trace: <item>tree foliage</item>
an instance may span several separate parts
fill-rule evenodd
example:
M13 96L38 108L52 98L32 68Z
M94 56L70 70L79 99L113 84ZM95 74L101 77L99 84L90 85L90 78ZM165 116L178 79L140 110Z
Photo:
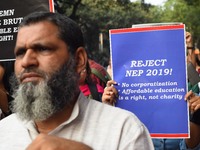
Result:
M154 19L154 23L155 21L162 22L180 22L184 23L186 27L186 31L188 31L192 33L194 40L195 43L200 46L200 37L199 39L200 31L200 22L199 18L200 10L199 4L200 6L200 0L168 0L163 7L159 7L151 10L152 14L160 17L156 17L157 19L158 20Z
M155 6L145 3L145 0L139 0L135 2L130 2L130 0L55 0L57 3L56 7L57 11L64 14L68 16L74 20L79 23L83 30L86 42L86 47L88 51L89 56L104 65L106 65L105 62L108 62L110 49L109 48L109 29L124 28L130 27L134 24L149 23L158 22L183 22L186 26L186 30L192 33L193 36L196 43L200 43L200 37L199 39L200 31L200 22L199 18L200 10L199 3L200 5L200 0L167 0L164 6ZM103 48L102 52L99 47L99 34L102 33L104 38L103 39Z
M76 21L81 26L85 36L86 43L86 47L88 51L89 56L101 63L102 65L106 65L105 62L108 63L109 56L110 52L109 45L109 29L124 28L131 27L133 24L146 23L150 21L150 16L146 12L140 3L132 3L128 0L72 0L57 0L59 7L59 12L65 14ZM104 38L103 39L103 46L104 48L102 52L99 48L99 34L102 33Z

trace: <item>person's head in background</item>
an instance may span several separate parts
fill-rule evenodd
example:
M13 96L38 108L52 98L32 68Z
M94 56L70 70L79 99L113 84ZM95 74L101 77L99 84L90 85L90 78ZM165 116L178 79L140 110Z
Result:
M13 75L14 71L14 61L2 61L1 60L0 65L4 70L4 73L2 83L3 81L4 86L8 93L9 92L10 94L11 90L11 86L9 82L10 77Z
M10 108L10 104L13 99L11 96L12 94L11 85L9 81L10 77L13 75L14 71L14 61L1 61L0 64L0 109L1 109L3 113L3 117L5 117L9 115L10 114L11 114Z
M16 43L15 50L14 52L16 57L15 66L15 76L13 76L13 86L14 92L13 96L15 99L13 102L13 111L17 113L22 120L35 120L39 121L46 120L57 112L75 103L79 93L79 75L86 66L87 58L84 46L83 35L78 25L73 21L65 16L54 13L45 12L37 12L25 17L19 27Z
M194 47L195 43L194 45L193 40L191 33L187 32L186 33L186 38L187 54L187 63L191 63L196 69L198 72L199 74L200 72L199 70L200 66L200 54L199 50L195 45Z

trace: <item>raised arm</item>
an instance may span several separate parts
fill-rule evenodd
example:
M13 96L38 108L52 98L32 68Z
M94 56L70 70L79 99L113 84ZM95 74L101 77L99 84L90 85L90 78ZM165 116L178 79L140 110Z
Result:
M191 91L190 91L186 94L185 99L188 101L191 114L190 123L190 138L186 139L185 138L185 142L188 148L193 149L197 147L200 143L200 96L196 95Z

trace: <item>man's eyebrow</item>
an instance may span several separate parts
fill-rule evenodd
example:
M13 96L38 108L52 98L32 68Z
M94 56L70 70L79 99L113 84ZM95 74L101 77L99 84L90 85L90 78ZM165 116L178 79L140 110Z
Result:
M22 46L20 47L15 48L14 53L16 56L20 54L25 52L26 50L26 48Z
M32 48L34 48L32 49L45 46L45 44L37 43L33 44L29 47Z
M44 47L50 47L54 45L50 42L45 42L41 43L34 43L29 47L31 48L35 49L33 48Z
M27 48L26 46L19 46L15 48L16 51L20 50L33 49L40 47L43 47L47 44L36 43L31 45Z
M27 49L23 46L17 46L16 48L15 46L14 52L21 51L19 50L23 50Z

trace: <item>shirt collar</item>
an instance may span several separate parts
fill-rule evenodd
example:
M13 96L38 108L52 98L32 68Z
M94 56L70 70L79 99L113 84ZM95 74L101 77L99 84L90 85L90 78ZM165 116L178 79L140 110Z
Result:
M77 100L75 104L71 115L70 118L61 124L56 128L49 133L50 134L51 134L59 130L65 126L66 125L70 123L78 117L80 112L80 101L84 96L82 92L80 92L80 93ZM35 134L39 134L37 130L34 122L32 121L28 121L23 122L23 123L28 130L32 138L33 138L37 135Z

